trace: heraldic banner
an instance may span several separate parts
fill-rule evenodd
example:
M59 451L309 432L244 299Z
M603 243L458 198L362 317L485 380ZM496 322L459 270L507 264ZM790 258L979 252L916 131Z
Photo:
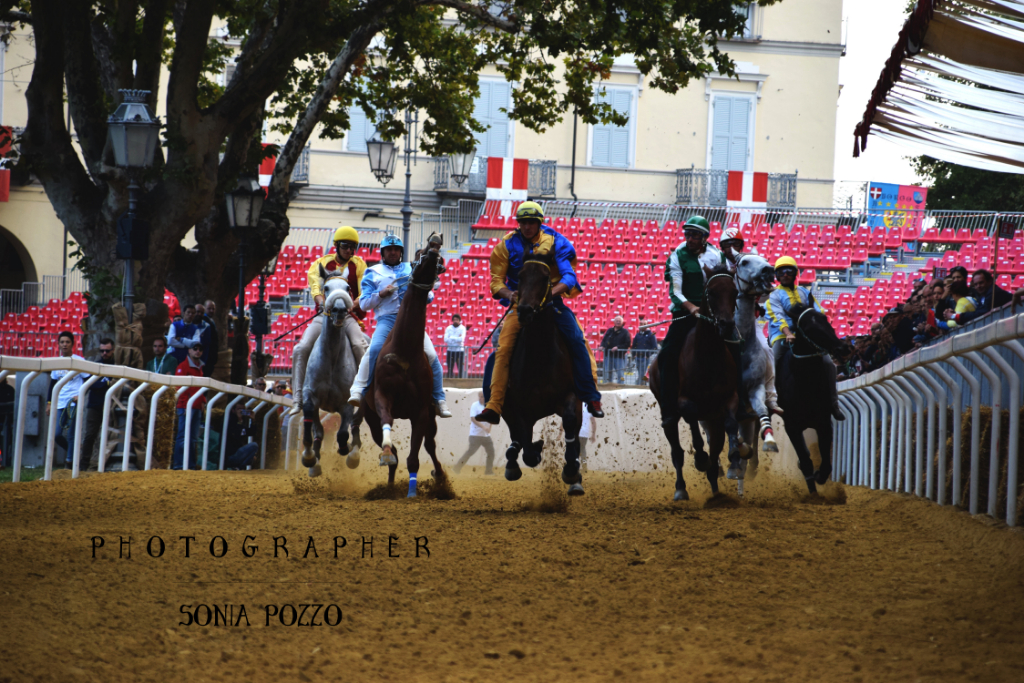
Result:
M871 228L882 226L888 228L915 229L919 231L924 217L928 188L887 183L870 182L867 195L868 224Z

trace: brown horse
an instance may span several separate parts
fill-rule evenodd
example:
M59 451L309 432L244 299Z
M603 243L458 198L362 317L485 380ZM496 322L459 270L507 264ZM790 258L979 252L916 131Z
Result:
M391 439L391 428L395 419L409 419L412 425L411 450L406 465L410 474L409 497L415 497L419 464L419 449L423 442L434 464L434 478L441 480L446 476L436 456L436 417L432 397L432 371L424 349L428 295L437 279L441 237L433 233L412 274L409 288L403 299L393 327L378 356L373 378L363 395L362 411L375 443L382 448L381 464L389 467L388 484L393 485L398 462Z
M725 342L735 336L736 285L728 270L723 266L711 270L705 287L704 298L694 328L687 337L679 357L679 397L664 397L660 395L658 360L653 361L649 373L651 391L659 402L675 398L678 402L678 412L689 426L695 450L694 457L695 465L699 471L705 472L713 492L718 494L719 456L728 433L730 459L748 456L750 452L739 436L739 426L735 416L738 403L736 364ZM678 421L663 426L671 448L673 465L676 471L676 486L674 500L689 500L682 472L684 453L679 440ZM706 453L698 422L704 426L708 435L711 457Z
M551 415L558 415L561 419L566 438L565 460L561 478L569 486L568 495L584 495L579 459L580 445L578 436L582 422L582 404L575 392L569 346L557 328L555 315L567 315L559 310L565 306L550 298L553 254L531 255L522 264L518 288L519 298L516 312L521 326L511 358L508 386L502 416L508 427L512 441L506 452L507 463L504 477L511 482L521 478L522 471L517 462L519 451L523 450L523 463L534 468L541 463L543 441L532 442L533 428L537 421Z

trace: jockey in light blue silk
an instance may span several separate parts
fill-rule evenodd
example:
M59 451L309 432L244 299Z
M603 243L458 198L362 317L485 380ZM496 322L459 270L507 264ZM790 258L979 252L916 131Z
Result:
M397 236L388 235L382 240L380 248L382 261L366 270L360 285L361 291L359 306L363 311L375 310L376 325L368 351L361 360L358 373L352 387L349 404L358 407L366 388L372 380L378 355L395 323L400 305L411 281L412 265L402 261L405 246ZM446 398L443 387L443 371L429 336L424 331L424 349L431 366L433 377L433 398L438 416L445 418L453 416L446 405ZM428 302L433 300L433 291L428 296Z

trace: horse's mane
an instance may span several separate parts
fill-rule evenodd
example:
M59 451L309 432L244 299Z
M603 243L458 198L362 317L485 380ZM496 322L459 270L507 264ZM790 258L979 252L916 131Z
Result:
M727 275L731 275L731 272L728 266L724 264L719 264L710 269L706 271L709 278L712 276L717 275L723 274Z

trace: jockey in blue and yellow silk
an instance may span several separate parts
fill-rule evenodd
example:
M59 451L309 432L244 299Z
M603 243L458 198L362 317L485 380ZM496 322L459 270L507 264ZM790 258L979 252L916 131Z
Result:
M519 273L525 258L531 255L554 253L554 265L551 275L551 304L556 310L555 322L567 343L570 351L575 391L594 417L604 417L597 388L597 369L595 359L587 344L582 328L572 311L563 303L563 296L571 298L583 292L575 274L576 258L575 250L570 240L543 223L543 211L537 203L528 201L519 206L516 216L520 228L506 236L493 250L490 257L491 289L493 298L501 300L504 305L515 305L518 298ZM499 340L490 387L490 398L485 409L475 419L497 424L500 420L505 396L512 353L521 326L516 315L506 316Z
M777 373L779 369L779 363L796 337L793 329L796 323L789 312L793 305L809 306L822 313L822 309L809 290L796 284L798 268L796 260L789 256L782 256L775 263L776 278L780 285L770 293L766 306L766 315L769 321L769 344L771 345ZM845 418L838 401L835 364L828 354L822 354L822 361L825 381L831 396L831 412L836 419L842 422Z

